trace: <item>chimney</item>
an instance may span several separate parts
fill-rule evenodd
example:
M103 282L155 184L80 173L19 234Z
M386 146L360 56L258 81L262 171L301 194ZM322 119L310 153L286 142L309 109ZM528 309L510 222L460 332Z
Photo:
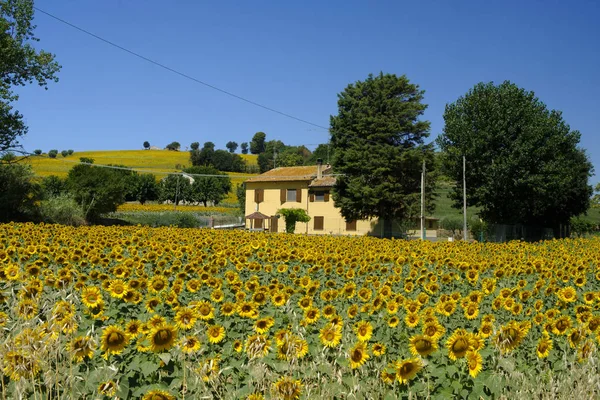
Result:
M317 158L317 179L321 179L322 177L322 166L323 160L319 158L318 160Z

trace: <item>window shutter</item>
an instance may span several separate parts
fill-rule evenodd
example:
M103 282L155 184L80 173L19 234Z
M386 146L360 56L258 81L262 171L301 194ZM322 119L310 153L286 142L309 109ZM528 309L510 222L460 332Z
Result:
M260 203L264 201L264 189L255 189L254 196L254 200L256 203Z
M302 199L301 193L302 195L302 190L303 189L299 188L297 189L296 190L296 200L299 204L301 201L301 197Z
M327 190L324 194L324 202L329 202L329 193Z
M346 222L346 231L356 231L356 226L357 224L355 219L354 221Z
M315 216L314 219L314 230L323 230L324 226L324 217L322 216Z
M286 202L287 194L287 190L285 189L281 189L280 192L280 201L281 203L285 203Z
M309 201L312 202L314 202L315 201L315 197L314 193L310 193L309 197Z

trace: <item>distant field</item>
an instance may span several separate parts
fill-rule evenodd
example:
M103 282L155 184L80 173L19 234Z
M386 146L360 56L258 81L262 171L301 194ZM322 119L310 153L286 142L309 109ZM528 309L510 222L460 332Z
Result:
M179 167L185 167L190 166L189 153L185 151L151 150L112 150L108 151L92 151L76 152L72 155L65 157L59 154L54 160L46 155L29 157L27 161L32 167L36 175L41 177L56 175L63 178L67 176L69 170L79 162L80 157L92 158L96 164L118 164L133 168L141 172L146 171L153 173L159 177L167 173L177 171ZM248 177L254 176L256 174L230 173L236 177L231 179L233 188L244 181ZM257 165L257 156L251 154L245 155L239 154L249 165ZM233 190L225 201L232 203L238 201Z

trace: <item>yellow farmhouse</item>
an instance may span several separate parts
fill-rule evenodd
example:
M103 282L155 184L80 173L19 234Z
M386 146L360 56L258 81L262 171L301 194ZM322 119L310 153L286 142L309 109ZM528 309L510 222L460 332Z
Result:
M282 167L273 169L265 173L246 181L246 201L245 205L246 223L246 229L267 230L274 232L285 232L285 223L283 218L278 218L277 211L282 208L303 208L312 219L307 223L297 222L295 233L321 234L361 235L372 234L377 228L377 220L346 221L341 215L339 209L335 207L331 194L331 190L336 181L330 166L319 164L315 166Z

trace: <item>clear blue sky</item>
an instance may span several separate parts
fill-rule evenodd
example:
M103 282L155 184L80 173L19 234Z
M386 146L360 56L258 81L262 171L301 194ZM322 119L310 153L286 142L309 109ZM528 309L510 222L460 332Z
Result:
M37 0L36 6L96 34L196 78L268 106L327 127L330 115L337 113L337 94L349 84L378 72L405 74L425 91L425 101L429 106L424 117L431 121L431 140L443 130L443 108L478 82L510 80L534 93L551 108L561 110L568 124L582 133L581 145L586 148L600 176L600 102L597 97L600 87L600 2L590 1L331 1L267 1ZM141 148L143 141L162 147L175 139L185 146L194 141L213 141L221 149L227 141L248 142L256 131L265 131L268 139L279 139L291 145L325 143L329 133L256 107L194 83L105 44L37 12L35 20L40 47L55 53L62 66L59 83L50 85L48 92L34 86L19 90L21 97L16 107L24 114L31 131L22 141L26 148L88 150Z

